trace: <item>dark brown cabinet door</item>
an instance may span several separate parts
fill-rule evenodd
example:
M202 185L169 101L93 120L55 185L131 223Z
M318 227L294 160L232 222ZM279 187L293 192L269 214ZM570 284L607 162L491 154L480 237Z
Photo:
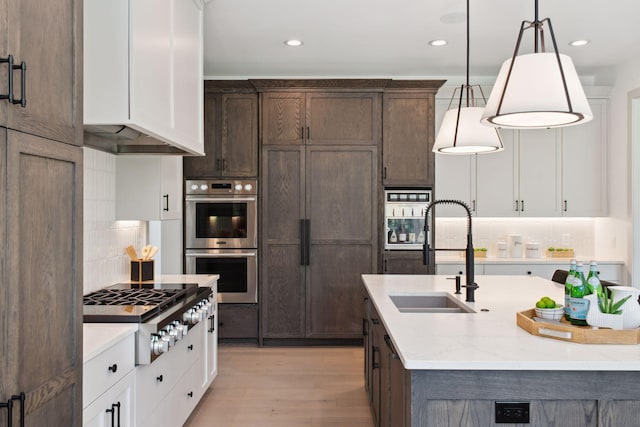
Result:
M26 67L24 82L20 70L13 70L15 99L22 99L21 88L25 88L26 106L10 105L5 99L0 104L0 109L5 110L0 116L7 127L50 139L77 145L82 145L82 11L82 0L52 0L43 2L38 0L9 0L4 3L7 9L0 13L0 17L6 13L6 20L3 25L3 39L8 40L7 46L2 46L2 58L12 53L16 66L25 61ZM3 64L3 76L6 76L6 64ZM2 92L7 92L3 79Z
M433 186L435 177L434 172L434 155L431 150L434 142L434 94L385 93L383 100L383 184L390 186Z
M383 261L382 272L385 274L434 274L435 267L432 262L429 266L423 265L422 255L422 251L388 251L383 254Z
M305 94L297 92L266 92L262 94L262 145L296 145L303 144L306 132L305 113Z
M6 244L9 250L4 251L6 270L3 279L4 298L0 301L0 314L2 319L3 351L2 364L6 364L1 383L6 394L26 393L25 412L25 425L81 426L82 404L82 149L77 147L10 130L7 133L7 162L6 199ZM16 410L13 425L19 425Z
M315 92L308 92L306 96L306 138L308 143L316 145L377 145L380 140L381 123L380 118L381 99L379 93L363 93L337 92L333 93Z
M301 256L302 236L301 222L304 218L304 196L305 192L304 173L305 150L303 146L273 146L263 149L262 166L262 184L263 192L261 208L262 215L261 262L261 309L262 333L264 338L303 338L305 333L305 310L304 267Z
M217 93L206 93L204 103L204 145L205 157L185 157L183 163L185 178L257 177L258 173L258 98L256 93L227 94Z
M307 320L306 324L307 338L361 338L362 313L354 308L362 307L361 280L360 275L375 272L377 247L376 242L377 225L375 221L377 209L377 148L350 146L332 147L308 146L307 150L306 175L306 215L310 222L309 264L306 273Z

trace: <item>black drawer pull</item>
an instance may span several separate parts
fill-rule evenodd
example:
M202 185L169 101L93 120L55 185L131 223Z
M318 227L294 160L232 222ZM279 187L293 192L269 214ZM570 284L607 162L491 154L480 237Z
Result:
M193 396L193 392L188 392L187 394L189 398L192 398Z
M7 99L11 103L13 103L13 66L14 62L13 55L9 55L5 58L0 58L0 63L8 63L7 82L7 86L8 88L6 96L5 94L0 95L0 99Z
M10 101L14 104L20 104L22 108L26 107L26 64L23 60L19 65L13 65L13 70L17 70L17 69L21 70L21 99L13 99ZM9 95L13 98L13 94Z
M188 350L193 350L194 346L193 348L193 344L189 345L188 348L187 346Z
M157 377L156 378L157 382L163 382L163 376L162 374Z
M108 367L108 371L115 373L116 373L118 368L117 364L114 363L114 364Z

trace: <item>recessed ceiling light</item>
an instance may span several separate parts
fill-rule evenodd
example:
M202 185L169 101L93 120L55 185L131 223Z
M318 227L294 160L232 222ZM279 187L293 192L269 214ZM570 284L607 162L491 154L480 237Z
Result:
M577 40L570 42L569 45L576 47L583 46L589 44L589 41L587 40Z
M288 46L292 46L294 47L303 45L303 42L300 40L295 39L285 40L284 44Z
M447 41L442 39L436 39L438 40L433 40L429 41L429 45L434 46L443 46L447 44Z

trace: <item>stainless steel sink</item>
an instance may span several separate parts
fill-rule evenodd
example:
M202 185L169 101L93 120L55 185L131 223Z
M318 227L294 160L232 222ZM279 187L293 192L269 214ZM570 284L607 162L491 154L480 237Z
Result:
M433 294L409 295L390 295L391 300L399 311L405 313L475 313L475 311L447 293L431 293Z

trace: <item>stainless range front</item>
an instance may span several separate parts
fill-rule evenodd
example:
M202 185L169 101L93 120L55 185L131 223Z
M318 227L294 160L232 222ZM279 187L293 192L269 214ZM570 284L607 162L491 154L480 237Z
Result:
M185 336L194 325L204 321L209 322L208 328L214 328L215 319L213 314L215 302L211 288L201 287L193 283L172 283L148 284L120 283L83 296L83 322L88 323L138 323L138 330L136 334L136 364L142 365L151 363L163 354L171 350L174 345Z

